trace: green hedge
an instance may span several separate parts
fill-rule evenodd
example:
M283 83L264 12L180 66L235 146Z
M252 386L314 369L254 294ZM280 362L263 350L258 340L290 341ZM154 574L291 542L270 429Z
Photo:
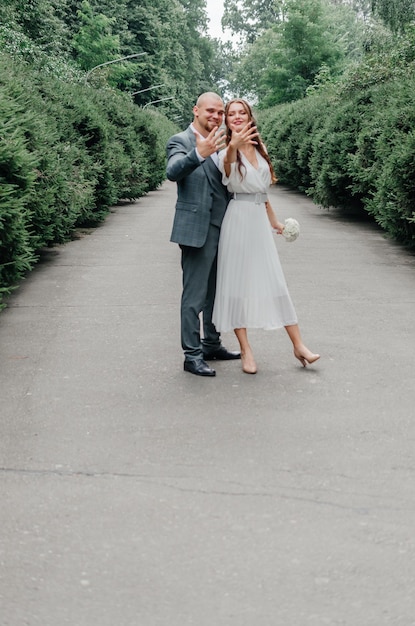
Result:
M95 225L104 219L112 205L123 198L134 199L159 186L165 178L165 146L167 139L176 129L165 117L154 111L144 111L132 103L131 98L113 90L97 90L81 83L67 83L35 71L27 65L16 63L6 55L0 55L0 308L2 299L36 262L41 248L67 240L78 226Z
M354 84L351 78L289 105L280 106L258 114L261 131L281 182L305 192L318 204L324 207L361 210L371 215L390 237L411 248L415 248L415 74L413 63L408 63L403 71L385 73L377 82L369 71L370 79Z

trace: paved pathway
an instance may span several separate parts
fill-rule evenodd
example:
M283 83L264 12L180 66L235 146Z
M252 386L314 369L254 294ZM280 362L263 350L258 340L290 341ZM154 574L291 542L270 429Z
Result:
M0 317L1 420L0 425L0 626L335 626L410 626L415 624L415 407L414 363L415 258L384 238L374 226L317 208L306 198L277 186L272 199L280 218L297 217L303 229L299 240L289 244L278 237L278 246L306 342L323 356L317 365L304 370L294 358L285 331L251 332L259 371L256 376L243 375L238 362L218 363L216 379L199 378L183 372L179 336L180 267L178 247L168 242L176 188L170 183L135 203L116 207L103 226L69 244L54 248L15 293ZM231 333L223 339L228 348L237 348Z

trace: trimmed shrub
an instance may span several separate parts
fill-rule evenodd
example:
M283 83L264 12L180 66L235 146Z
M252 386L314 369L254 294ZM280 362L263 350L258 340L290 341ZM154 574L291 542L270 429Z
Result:
M35 160L26 147L26 140L21 125L21 120L29 117L23 110L21 106L0 91L0 303L2 295L8 291L8 287L13 284L16 278L20 276L31 267L35 259L30 241L30 235L27 228L27 206L29 202L35 179L34 164Z
M262 134L280 182L304 191L309 187L312 181L312 176L310 170L310 159L313 152L313 140L321 122L324 118L323 113L325 108L331 104L321 97L309 98L300 100L292 104L282 105L264 112L260 112L258 117Z
M361 210L372 216L388 236L411 248L415 248L415 69L412 60L404 72L400 70L395 77L391 69L380 72L382 80L376 83L364 63L357 89L350 81L350 76L359 77L357 70L341 83L332 85L297 102L277 107L259 115L261 131L281 182L307 193L317 203L325 207Z
M0 57L0 179L1 183L0 206L0 308L3 297L35 263L40 249L69 239L76 227L95 225L104 219L112 205L124 198L134 199L159 186L165 178L165 145L169 136L175 132L175 126L159 113L143 111L137 107L127 95L108 89L97 90L78 82L64 82L21 62L16 62L3 53Z
M415 247L415 77L392 82L373 91L374 108L372 116L367 118L364 130L358 138L358 150L354 164L356 168L356 178L367 185L364 201L364 205L369 214L373 215L378 224L393 237L404 243ZM372 175L367 183L368 174Z
M316 132L312 140L312 148L309 161L311 178L312 183L307 191L314 201L325 207L335 206L343 209L358 208L362 206L361 199L353 187L353 180L350 170L350 161L357 150L356 139L360 131L363 112L369 104L361 93L359 97L342 104L338 103L320 123L320 127Z

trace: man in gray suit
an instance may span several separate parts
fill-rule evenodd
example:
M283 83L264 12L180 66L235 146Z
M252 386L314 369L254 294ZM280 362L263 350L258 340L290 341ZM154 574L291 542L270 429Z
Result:
M200 376L215 376L216 372L207 364L206 360L227 360L240 358L240 352L231 352L221 345L220 336L211 320L216 286L217 253L221 224L231 195L222 183L217 164L217 151L225 145L225 130L219 130L223 120L224 108L222 100L217 94L209 92L201 95L193 109L194 121L185 131L171 137L167 145L167 179L176 182L178 195L172 232L171 241L179 244L182 254L183 289L181 304L181 341L185 356L184 370ZM199 315L203 312L203 340L201 341Z

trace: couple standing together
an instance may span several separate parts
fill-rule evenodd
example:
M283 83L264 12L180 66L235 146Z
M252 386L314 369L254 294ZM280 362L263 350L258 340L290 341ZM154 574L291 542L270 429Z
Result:
M276 179L270 160L257 130L250 105L242 99L233 99L224 107L221 97L211 91L201 95L193 109L194 120L187 130L171 137L167 145L167 179L176 182L178 195L171 239L180 246L183 283L181 306L181 341L185 356L184 370L199 376L215 376L216 372L205 361L241 359L243 372L255 375L257 368L247 334L247 328L277 329L284 326L293 344L295 357L305 366L317 360L319 355L312 353L302 341L295 311L288 290L272 235L272 227L281 235L284 226L276 217L267 197L267 189ZM229 352L221 343L220 332L234 330L240 346L240 352ZM200 331L200 313L202 312L203 340ZM224 120L226 129L220 128Z

